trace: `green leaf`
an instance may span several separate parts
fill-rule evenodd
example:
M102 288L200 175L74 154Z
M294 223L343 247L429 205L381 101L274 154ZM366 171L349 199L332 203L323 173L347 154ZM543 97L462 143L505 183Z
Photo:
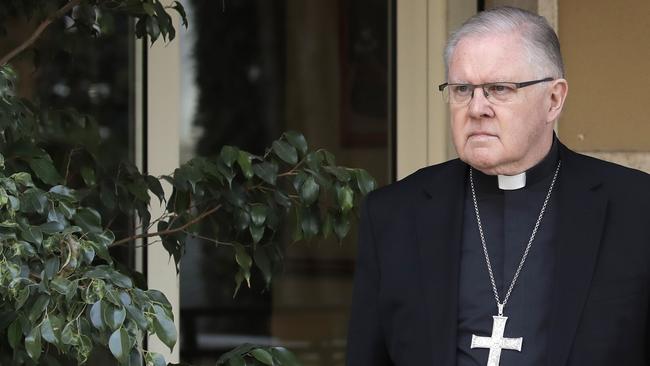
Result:
M335 158L333 154L326 150L322 149L321 150L321 151L325 158L325 160L329 166L336 166Z
M316 152L311 152L305 156L305 162L309 168L315 171L320 171L322 163L324 157L322 153L318 151L314 151Z
M14 351L22 338L23 334L22 329L22 325L20 319L22 318L16 318L9 326L7 335L9 344Z
M125 305L125 307L129 316L132 320L134 320L137 325L141 330L146 331L148 330L148 323L141 309L138 308L132 305Z
M81 168L80 172L83 180L86 185L86 186L91 187L95 185L96 184L96 180L95 171L92 167L88 166L85 166Z
M101 233L103 230L101 226L101 217L97 211L91 208L85 207L83 208L79 208L73 217L75 224L81 227L84 231L92 233Z
M278 190L274 190L274 198L277 203L287 208L291 207L291 201L287 195L282 192Z
M61 332L61 343L65 345L77 345L79 342L79 337L77 329L75 325L76 321L72 321L68 322Z
M228 366L246 366L246 363L243 357L236 355L234 356L228 360Z
M233 163L237 160L238 156L239 149L233 146L229 146L227 145L222 148L220 155L221 160L229 167L232 167Z
M16 183L25 187L34 187L34 183L33 182L30 174L26 172L19 172L11 175L10 178L14 180Z
M43 214L47 206L48 200L47 196L45 192L39 189L35 188L30 188L25 190L20 198L20 207L22 212L28 213L37 212Z
M251 351L250 353L255 359L259 361L265 365L272 366L276 365L275 364L272 357L270 353L263 349L259 348Z
M318 199L320 191L320 186L316 182L313 176L309 176L304 182L300 188L300 194L301 198L305 205L309 206L314 203Z
M87 241L88 244L92 246L98 256L103 259L109 263L113 263L112 258L108 250L108 246L102 243L98 243L93 241Z
M298 160L297 149L284 141L277 140L273 142L272 147L273 150L278 157L284 161L289 164L297 164Z
M322 168L329 173L335 176L339 181L344 183L350 181L352 177L352 176L347 168L343 167L333 166L326 166Z
M44 273L46 279L50 279L59 271L60 261L58 257L51 257L46 260L45 264Z
M72 218L76 211L76 208L72 207L67 204L63 202L59 202L59 208L60 212L64 215L65 218L70 219Z
M253 241L256 245L262 238L265 230L265 226L258 226L250 225L249 228Z
M8 196L6 191L4 188L0 188L0 206L5 206L8 202L9 204L9 196Z
M128 364L128 366L142 366L143 362L142 355L138 349L132 349L129 355Z
M241 268L239 268L239 269L235 276L235 280L236 286L233 295L233 299L235 298L240 288L242 283L244 280L244 274Z
M301 228L304 235L306 239L310 239L317 235L320 229L319 214L318 210L315 206L311 208L304 208L301 215Z
M55 291L63 295L66 295L71 290L73 283L67 279L62 277L55 277L50 283L50 288L51 288Z
M36 300L30 309L28 316L29 322L35 323L41 316L46 309L48 305L50 300L49 295L40 295Z
M102 320L111 330L115 330L121 327L126 317L126 310L122 307L117 307L107 302L103 302L101 307L102 313Z
M266 182L274 186L276 183L278 172L278 168L277 164L266 162L261 162L263 163L253 164L252 168L256 176L257 176Z
M121 327L112 333L109 339L108 345L111 352L116 359L121 363L127 363L131 349L131 342L128 334L126 330L122 327Z
M47 221L50 222L54 222L59 223L63 226L67 226L68 224L63 211L57 207L51 207L48 211ZM62 230L65 228L61 228L60 232Z
M76 201L76 192L73 190L69 188L62 185L58 185L53 187L48 192L60 199L66 200L70 202L72 202Z
M93 261L95 257L95 251L93 247L86 241L82 241L81 243L80 241L80 254L81 254L80 258L82 259L83 263L90 265Z
M90 316L91 323L94 327L100 330L103 330L105 325L103 320L102 313L102 303L100 299L99 301L95 302L90 309L89 318Z
M40 228L35 226L29 226L24 228L19 232L21 233L21 237L26 241L36 244L41 244L43 239L43 234Z
M235 253L235 257L236 261L241 269L243 273L244 278L247 282L247 283L250 288L250 271L252 263L252 259L246 250L244 246L238 243L234 243Z
M178 1L174 1L172 7L174 9L178 12L181 17L183 26L188 27L188 22L186 12L184 8L180 2Z
M354 202L354 191L348 186L342 186L336 185L336 191L337 199L340 209L343 213L347 212L353 208Z
M292 184L296 192L300 193L301 188L308 176L304 171L300 171L292 180Z
M298 366L300 365L294 354L285 348L281 347L271 347L271 353L275 359L279 362L279 365L286 366Z
M376 188L376 181L366 170L362 169L355 169L355 175L357 182L358 187L360 192L365 195L372 191Z
M117 199L113 188L109 187L108 185L102 184L99 193L100 200L103 205L107 208L111 210L115 208L117 204Z
M296 148L301 154L305 155L308 149L308 145L306 140L304 136L300 133L295 131L288 131L284 133L284 135L292 146Z
M52 344L56 344L58 343L58 339L55 333L49 318L47 316L41 324L41 330L42 338L46 341Z
M149 189L158 198L160 203L161 203L165 200L165 196L163 188L160 182L156 177L149 175L148 174L145 178Z
M65 227L62 223L54 221L50 221L40 225L39 228L42 232L48 234L52 234L63 231Z
M109 280L114 284L119 287L124 288L131 288L133 287L133 283L130 277L127 276L117 271L113 270L110 274Z
M39 178L45 183L51 185L55 185L60 183L62 179L55 167L51 159L41 158L33 158L28 160L29 166L34 171L35 175Z
M344 215L342 215L336 219L334 223L334 231L339 239L340 240L344 239L345 237L348 233L351 225L350 224L350 220Z
M151 352L150 351L147 355L147 365L150 366L167 366L167 363L162 355L157 353Z
M247 212L243 209L235 209L235 226L237 230L242 231L247 229L250 223L250 216L248 212Z
M29 287L25 287L19 290L17 295L14 310L19 310L26 302L29 297L30 291Z
M267 206L266 206L262 204L254 204L251 208L251 217L252 221L255 226L263 226L265 222L267 215L268 210Z
M148 191L149 188L145 181L141 180L136 181L128 183L126 186L127 190L137 199L143 202L149 203L150 197Z
M155 314L154 321L154 329L156 334L160 340L172 350L177 340L177 334L175 326L173 321L167 314L163 308L158 305L153 305Z
M154 16L156 15L154 7L152 4L145 2L143 2L142 5L144 11L150 16Z
M240 150L238 154L237 161L246 179L251 179L254 175L254 173L252 169L251 160L251 154L247 152L243 151Z
M37 361L40 357L42 352L41 341L41 335L39 327L34 327L25 338L25 348L29 356L32 360Z

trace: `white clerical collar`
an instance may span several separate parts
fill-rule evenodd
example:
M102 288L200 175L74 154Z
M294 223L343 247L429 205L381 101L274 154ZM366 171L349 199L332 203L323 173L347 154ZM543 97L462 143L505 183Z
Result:
M510 176L506 175L498 175L498 185L500 189L505 190L514 190L519 189L525 187L526 183L526 172L522 172L522 173L515 175Z

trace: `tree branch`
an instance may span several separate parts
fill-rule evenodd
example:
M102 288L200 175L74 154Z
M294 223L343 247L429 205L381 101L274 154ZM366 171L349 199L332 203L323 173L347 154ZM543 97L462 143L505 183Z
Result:
M145 233L136 235L119 240L114 242L110 245L111 247L123 244L139 238L146 238L156 236L161 236L173 234L182 231L220 209L222 205L220 204L202 213L190 221L181 226L175 228L152 233Z
M79 4L83 0L70 0L67 4L62 7L48 16L45 20L41 22L31 35L24 41L0 59L0 67L5 65L16 56L35 43L35 42L50 24L70 11L73 7Z

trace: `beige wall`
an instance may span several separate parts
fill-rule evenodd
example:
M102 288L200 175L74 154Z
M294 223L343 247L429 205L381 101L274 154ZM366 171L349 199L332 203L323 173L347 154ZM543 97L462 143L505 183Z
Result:
M650 98L650 20L650 0L563 0L558 2L560 38L565 60L570 89L565 111L559 125L560 136L569 146L582 151L615 151L619 152L640 151L650 151L650 120L648 109Z
M532 12L537 12L538 8L538 0L486 0L485 5L486 9L498 6L505 6L505 5L518 7Z

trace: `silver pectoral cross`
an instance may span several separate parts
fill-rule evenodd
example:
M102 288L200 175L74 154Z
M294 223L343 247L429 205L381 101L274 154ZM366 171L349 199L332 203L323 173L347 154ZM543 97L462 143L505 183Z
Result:
M488 359L487 366L498 366L499 364L502 350L515 350L521 352L523 338L503 338L506 323L508 318L503 316L493 316L493 328L491 337L483 337L472 335L471 348L486 348L490 349Z

